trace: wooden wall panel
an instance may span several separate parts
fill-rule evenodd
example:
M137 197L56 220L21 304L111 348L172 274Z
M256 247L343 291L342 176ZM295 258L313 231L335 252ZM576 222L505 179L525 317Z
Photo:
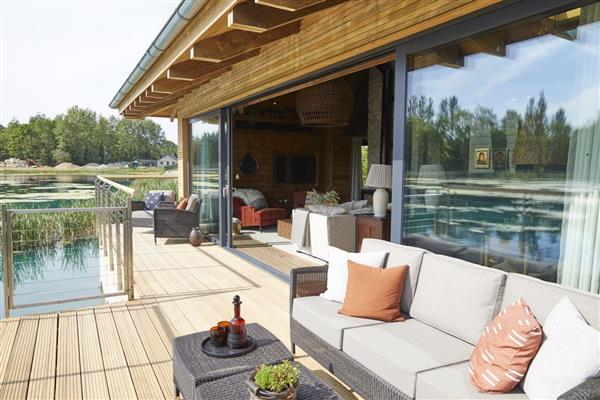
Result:
M190 117L248 97L353 57L402 39L499 2L499 0L354 0L304 18L299 33L264 46L259 56L235 65L230 71L185 95L178 101L177 116Z
M316 129L312 132L300 132L235 129L233 136L233 177L239 172L240 180L234 180L234 188L250 188L260 190L272 204L284 199L291 201L291 196L294 191L317 189L325 190L333 186L340 194L343 201L349 199L351 188L351 137L344 136L343 129L327 133L322 129ZM314 154L317 158L317 184L275 184L273 177L274 167L274 157L276 153L305 154ZM258 161L259 167L257 174L249 176L243 175L239 170L240 159L248 152ZM333 148L327 147L325 138L327 134L331 134ZM329 167L325 165L331 156L331 163ZM331 176L331 181L326 180L326 176Z

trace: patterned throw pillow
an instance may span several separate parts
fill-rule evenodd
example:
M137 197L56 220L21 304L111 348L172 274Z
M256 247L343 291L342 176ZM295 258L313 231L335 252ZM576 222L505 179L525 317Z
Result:
M156 208L162 200L163 195L162 192L150 192L145 194L144 199L144 206L145 210L152 210Z
M500 312L496 318L488 324L471 356L469 368L472 383L481 391L485 392L506 393L513 389L525 375L530 363L537 353L542 340L542 328L523 299L520 299Z

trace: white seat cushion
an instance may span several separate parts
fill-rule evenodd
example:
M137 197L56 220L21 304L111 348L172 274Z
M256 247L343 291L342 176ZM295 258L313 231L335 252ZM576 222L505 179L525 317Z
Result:
M408 265L410 273L406 276L400 305L401 311L408 313L412 303L423 256L428 251L415 247L406 246L376 239L367 238L363 240L360 250L362 252L369 252L384 251L389 253L385 267L387 268Z
M410 397L414 397L417 373L450 364L468 360L473 350L473 346L463 341L446 334L439 330L413 319L402 322L394 323L387 323L379 325L347 329L344 334L343 351L367 368Z
M435 327L472 344L476 344L484 328L493 318L499 309L503 286L506 274L500 271L474 264L454 258L427 253L423 257L415 294L410 311L411 316L425 323Z
M423 399L484 399L495 400L497 399L524 400L528 397L522 392L518 386L510 392L503 394L479 392L472 384L468 370L468 361L463 363L455 364L418 373L416 387L416 398Z
M375 324L382 324L382 322L375 320L351 317L336 313L341 307L340 303L331 301L319 296L295 298L293 304L292 318L326 342L337 349L341 349L345 329Z

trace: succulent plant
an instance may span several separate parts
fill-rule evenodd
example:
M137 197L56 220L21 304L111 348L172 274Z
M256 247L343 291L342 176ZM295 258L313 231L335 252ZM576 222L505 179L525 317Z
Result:
M286 360L281 363L273 365L263 365L258 368L255 374L254 380L257 386L263 390L274 392L283 392L296 386L299 381L299 370L297 366L289 361Z

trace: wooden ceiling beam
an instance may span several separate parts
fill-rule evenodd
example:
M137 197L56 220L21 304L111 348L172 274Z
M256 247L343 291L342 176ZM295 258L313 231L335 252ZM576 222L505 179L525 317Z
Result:
M473 38L459 44L464 55L469 55L478 53L482 53L492 55L503 57L506 56L506 42L504 32L501 32Z
M231 58L219 63L194 60L190 60L174 65L167 70L167 79L191 82L205 75L207 75L220 70L225 67L256 56L260 53L260 49L256 48Z
M409 66L410 70L424 68L434 65L440 65L452 68L459 68L464 66L464 58L458 45L453 45L434 50L428 51L415 55L412 59L411 65Z
M232 30L218 36L203 40L194 44L190 50L190 59L214 63L218 63L282 38L288 36L298 33L300 29L300 25L299 20L286 25L260 33L238 30Z
M299 10L292 12L279 9L254 3L253 1L246 1L235 5L227 14L228 27L231 29L236 29L259 33L299 20L306 16L311 14L341 3L347 0L327 0Z
M292 12L300 10L314 5L320 3L324 2L326 0L255 0L255 3L261 5L275 8L283 10Z
M152 84L151 89L152 87L152 92L168 95L170 95L181 89L185 87L187 82L185 81L170 80L165 78L160 78Z

